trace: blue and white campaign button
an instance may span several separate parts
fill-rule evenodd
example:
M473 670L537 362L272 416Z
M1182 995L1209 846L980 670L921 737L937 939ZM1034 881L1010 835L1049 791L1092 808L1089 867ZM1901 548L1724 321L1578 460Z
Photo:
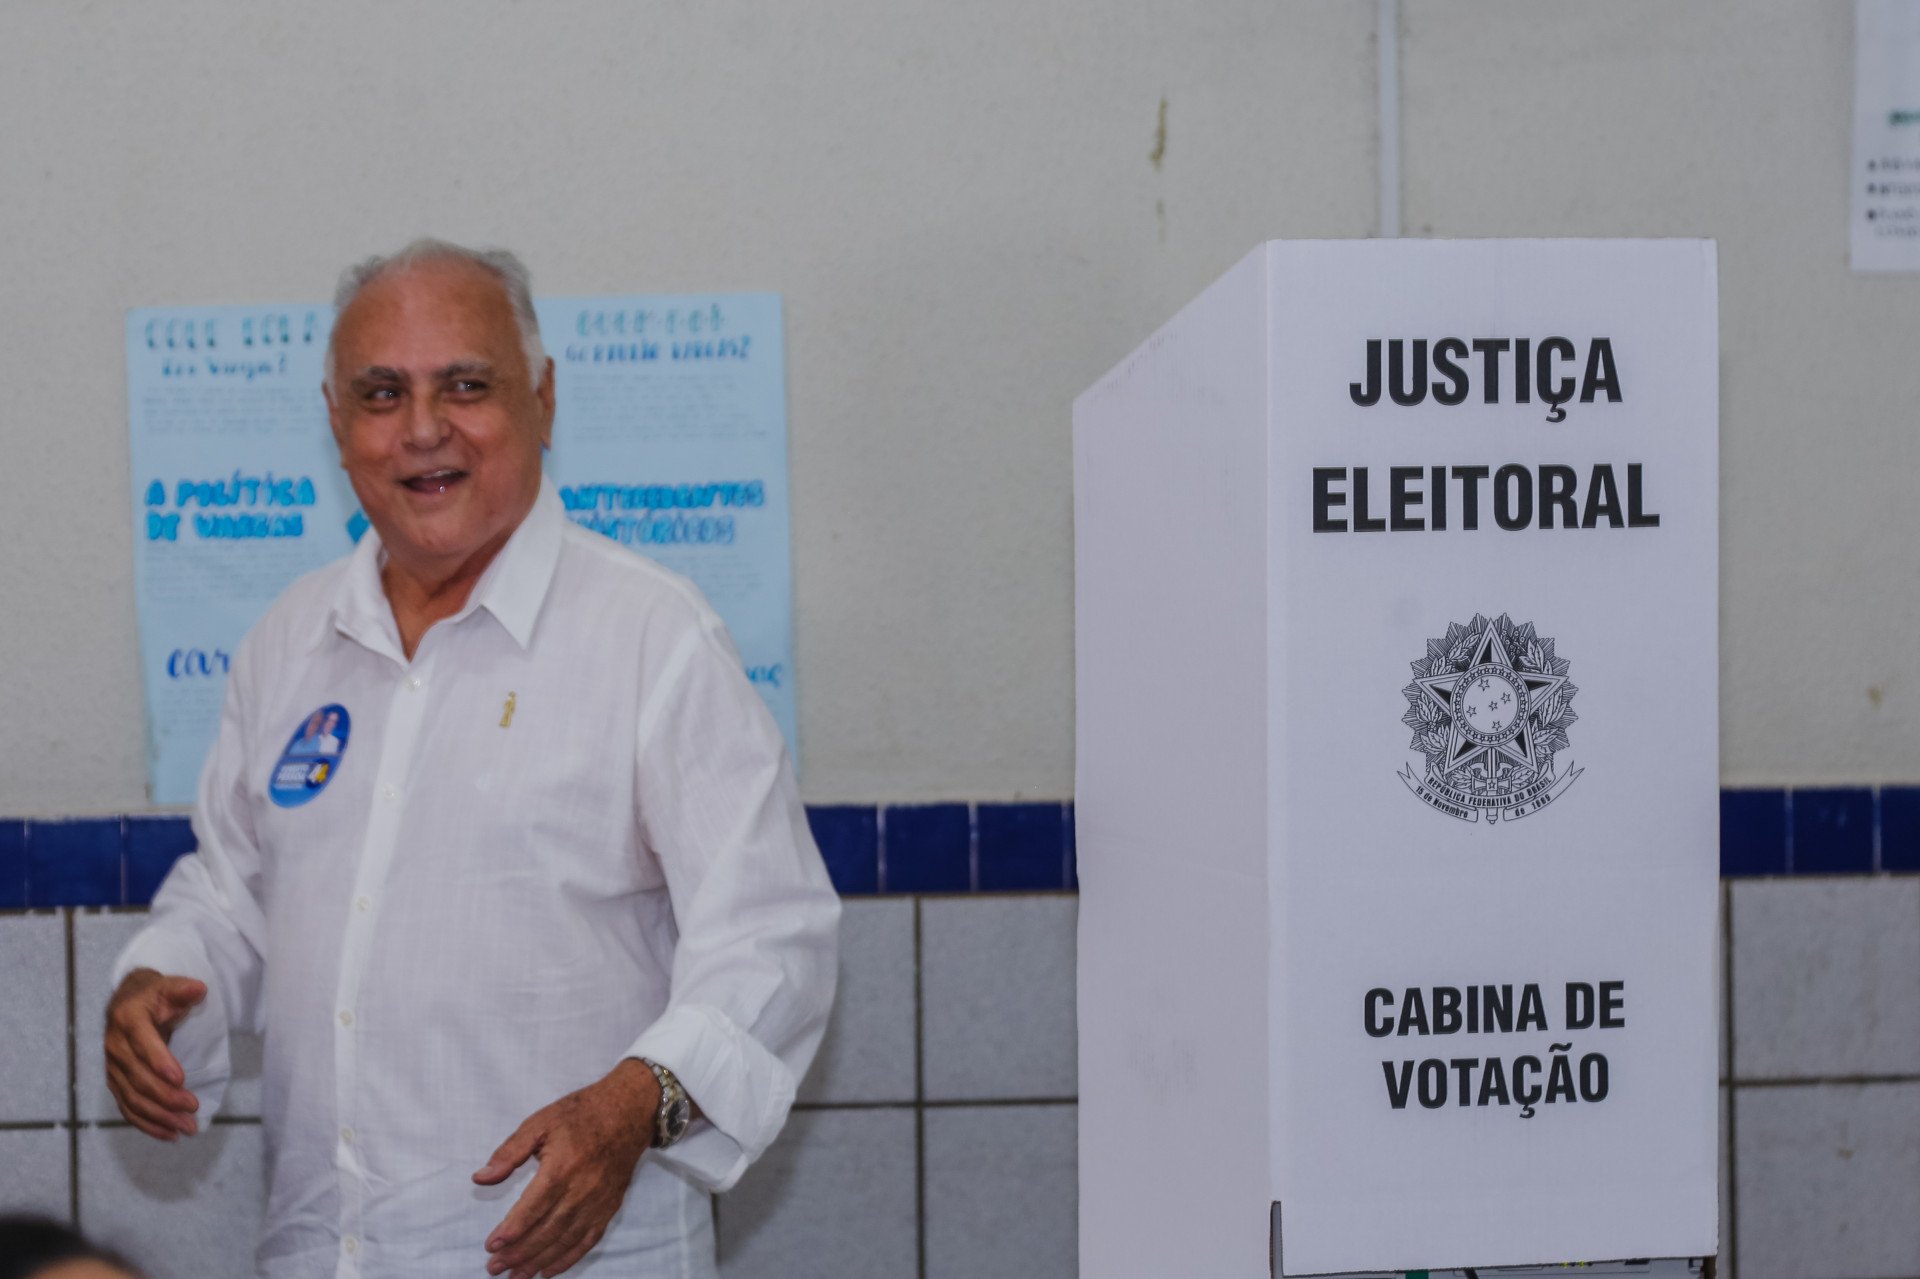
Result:
M351 720L346 708L338 704L328 704L314 711L296 728L285 750L275 766L269 782L269 796L276 805L289 808L307 803L323 791L336 774L348 742Z

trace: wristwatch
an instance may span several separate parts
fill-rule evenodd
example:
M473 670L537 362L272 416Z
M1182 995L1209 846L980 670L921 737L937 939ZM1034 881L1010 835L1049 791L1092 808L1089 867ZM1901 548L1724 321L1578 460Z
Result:
M651 1071L659 1085L661 1097L655 1120L652 1148L664 1149L673 1145L685 1135L691 1123L691 1101L686 1091L672 1071L660 1064L640 1057L639 1061Z

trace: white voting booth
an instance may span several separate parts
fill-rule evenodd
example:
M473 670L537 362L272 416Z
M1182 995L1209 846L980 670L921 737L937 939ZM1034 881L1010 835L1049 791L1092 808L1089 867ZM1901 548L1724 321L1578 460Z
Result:
M1266 1276L1613 1263L1613 1272L1684 1272L1717 1250L1717 328L1715 247L1706 241L1274 242L1251 253L1074 404L1077 617L1081 1274L1099 1279Z

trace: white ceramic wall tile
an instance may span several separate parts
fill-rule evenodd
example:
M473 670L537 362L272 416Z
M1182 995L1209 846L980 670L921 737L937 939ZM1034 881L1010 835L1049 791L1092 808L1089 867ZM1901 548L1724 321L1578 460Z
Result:
M1075 1016L1075 936L1077 901L1072 896L982 896L925 900L921 905L922 1049L926 1097L935 1100L1071 1098L1077 1095L1077 1034Z
M122 948L147 921L146 913L75 913L75 1007L76 1099L81 1120L119 1120L121 1116L106 1087L102 1035L112 967ZM244 1032L234 1036L231 1049L234 1072L219 1113L227 1117L256 1118L260 1115L261 1096L260 1069L262 1045L259 1037Z
M1714 1011L1720 1020L1720 1079L1723 1083L1734 1075L1734 1034L1732 1030L1732 1005L1734 1001L1734 986L1726 969L1726 912L1731 889L1723 880L1720 884L1720 913L1717 920L1720 926L1713 951L1713 987L1718 1004ZM1725 1272L1719 1279L1730 1279Z
M1718 1225L1719 1235L1717 1279L1734 1279L1732 1232L1732 1198L1733 1190L1731 1156L1731 1089L1724 1084L1720 1087L1718 1184L1719 1188L1719 1210Z
M58 913L0 916L0 973L7 975L0 997L0 1078L7 1082L0 1090L0 1122L66 1121L70 1116L65 922Z
M80 1227L92 1237L119 1250L158 1279L249 1279L264 1208L264 1131L256 1124L221 1124L192 1139L163 1144L127 1127L82 1129L79 1149Z
M834 1014L816 1061L798 1092L804 1102L911 1102L915 1096L915 995L913 902L905 897L846 900L841 921L839 983Z
M1739 1221L1738 1262L1742 1279L1912 1279L1920 1267L1920 1083L1897 1084L1781 1086L1739 1089L1735 1161Z
M1754 880L1734 883L1732 891L1734 1023L1733 1068L1736 1079L1912 1074L1920 1060L1920 878L1863 878Z
M794 1279L805 1276L839 1279L902 1279L916 1273L916 1119L911 1108L805 1111L793 1115L784 1134L732 1191L720 1197L716 1203L721 1273L725 1279Z
M70 1133L62 1128L0 1130L0 1215L11 1213L30 1213L48 1216L63 1222L71 1221Z
M930 1107L925 1115L927 1279L1075 1279L1077 1272L1077 1161L1076 1106Z

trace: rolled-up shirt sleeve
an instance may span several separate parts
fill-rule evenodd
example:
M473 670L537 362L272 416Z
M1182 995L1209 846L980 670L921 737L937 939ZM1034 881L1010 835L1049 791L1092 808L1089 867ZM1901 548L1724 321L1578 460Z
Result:
M244 714L247 645L240 647L227 685L216 743L202 771L193 821L198 850L176 862L154 897L149 923L125 946L110 973L111 990L139 967L199 980L208 986L208 996L174 1031L169 1045L185 1071L187 1086L199 1094L204 1114L218 1109L230 1070L229 1037L235 1029L256 1028L263 951L260 859L246 796L248 750Z
M642 835L665 871L677 931L668 1008L626 1053L672 1069L704 1116L683 1141L653 1155L714 1190L728 1189L779 1133L823 1033L834 995L839 902L810 833L782 735L751 685L718 619L703 610L699 623L679 640L653 680L638 721L637 799Z

